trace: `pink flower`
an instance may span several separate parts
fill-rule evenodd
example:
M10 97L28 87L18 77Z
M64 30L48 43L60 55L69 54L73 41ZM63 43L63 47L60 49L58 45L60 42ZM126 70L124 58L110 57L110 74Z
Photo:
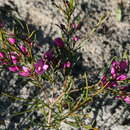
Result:
M9 58L11 58L12 63L15 64L19 61L19 57L16 52L10 52L9 56L10 54Z
M69 61L68 61L63 64L63 68L70 68L72 65L73 64Z
M25 54L29 53L28 52L27 48L23 45L20 45L20 47L21 51Z
M29 68L25 66L23 66L22 69L18 74L22 76L27 77L31 75L31 72Z
M128 61L127 60L125 61L121 61L120 64L120 69L121 71L125 71L128 67Z
M36 64L35 65L35 72L40 75L44 73L49 67L46 63L45 65L43 60L38 60Z
M3 28L4 26L4 22L2 21L0 21L0 28Z
M108 81L107 82L107 78L104 74L101 78L101 85L104 86L106 85Z
M117 61L113 61L112 64L110 71L113 79L115 79L121 81L119 80L123 80L127 79L127 74L126 76L125 72L128 67L128 61L119 61L121 62Z
M14 45L16 43L16 39L14 38L9 38L7 39L11 45Z
M75 42L79 40L79 37L78 36L74 36L72 39L74 42L75 40Z
M27 43L31 46L33 45L33 42L31 42Z
M0 65L7 65L8 64L5 57L5 53L4 52L0 52Z
M80 21L77 25L74 23L72 24L72 28L76 30L80 30L83 23L81 22Z
M113 61L111 66L110 71L112 78L111 79L107 79L106 75L105 77L104 75L101 79L101 82L103 86L108 82L107 87L114 87L118 86L118 81L122 81L127 79L129 77L125 74L126 70L127 68L128 70L128 61Z
M74 22L72 25L73 30L74 29L76 29L76 24Z
M18 66L12 66L8 67L9 70L13 72L16 72L20 70L20 67Z
M119 84L115 81L111 81L108 83L108 87L117 87L118 85Z
M55 39L54 42L55 45L61 48L64 47L64 43L62 39L58 37L58 38Z
M121 99L119 100L123 99L123 96L116 96L115 99Z
M120 75L115 79L119 81L126 80L128 76L126 74L122 74Z
M0 60L3 60L5 56L5 53L4 52L0 52Z
M43 65L43 70L47 70L49 66L46 64Z
M116 81L109 81L105 75L101 78L101 85L100 83L101 86L112 87L116 87L118 85Z
M116 72L124 72L128 67L128 61L127 60L125 61L119 61L121 62L117 61L113 61L112 64L112 68L110 68L114 70L112 71L111 69L112 73L113 71Z
M129 98L128 96L124 98L124 101L128 104L130 104L130 96Z
M53 52L50 50L48 50L44 55L43 57L48 60L50 60L48 61L52 60L53 56Z
M111 70L111 74L114 79L116 76L116 71L114 67L112 65Z

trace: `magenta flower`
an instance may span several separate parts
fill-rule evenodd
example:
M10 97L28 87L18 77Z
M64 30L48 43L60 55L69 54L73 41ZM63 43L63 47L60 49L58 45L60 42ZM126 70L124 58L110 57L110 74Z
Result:
M5 56L5 53L4 52L0 52L0 60L3 60Z
M112 74L118 72L125 72L125 71L128 67L128 61L127 60L125 61L119 61L121 62L117 61L113 61L112 63L112 67L111 68Z
M63 64L63 68L70 68L72 65L73 64L69 61L68 61Z
M11 58L12 63L15 64L19 61L19 57L16 52L10 52L10 54L9 58Z
M16 43L16 39L14 38L9 38L7 39L11 45L14 45Z
M116 81L109 81L105 75L101 78L101 85L100 83L101 86L112 87L116 87L118 85Z
M120 70L119 62L115 61L113 61L112 64L111 71L110 69L112 77L115 78L116 78L118 70L119 72Z
M74 22L72 25L73 30L74 29L76 29L76 24Z
M48 68L49 67L46 63L45 65L43 60L38 60L36 64L35 65L35 72L40 75L44 73Z
M27 43L31 46L33 46L33 42L29 42Z
M18 66L12 66L8 67L9 70L13 72L16 72L20 70L20 67Z
M116 71L114 67L111 67L111 74L114 79L116 76Z
M122 74L120 75L115 79L119 81L125 80L129 77L125 74Z
M49 60L49 61L53 59L53 52L50 50L48 50L44 55L43 57L48 60Z
M128 68L128 61L127 60L125 61L121 61L120 64L120 70L123 71L127 70Z
M47 70L49 66L46 64L43 65L43 70L47 71L45 70Z
M128 67L128 61L119 61L121 62L117 61L113 61L112 64L111 70L110 71L113 79L115 79L119 81L126 80L127 78L127 74L126 76L125 72Z
M130 104L130 96L129 98L128 96L124 98L124 101L128 104Z
M113 61L112 64L111 69L110 67L110 71L112 78L111 79L107 79L106 75L105 77L104 75L101 79L101 82L103 86L108 82L107 86L110 87L114 87L118 86L118 81L122 81L127 79L129 77L125 74L126 72L126 71L128 68L128 61L119 61L121 62L117 61Z
M106 85L108 81L107 82L107 78L104 74L101 78L101 82L102 86L105 86Z
M4 52L0 52L0 65L7 65L8 64L5 58L5 53Z
M31 75L31 72L29 68L25 66L22 66L22 69L18 74L21 76L27 77Z
M54 42L55 45L61 48L64 47L64 43L62 39L58 37L58 38L55 39Z
M79 40L79 37L78 36L74 36L72 39L74 42L75 40L75 42Z
M108 83L108 87L117 87L118 85L119 84L115 81L111 81Z
M21 51L25 54L29 53L28 52L27 48L23 45L20 45L20 47Z

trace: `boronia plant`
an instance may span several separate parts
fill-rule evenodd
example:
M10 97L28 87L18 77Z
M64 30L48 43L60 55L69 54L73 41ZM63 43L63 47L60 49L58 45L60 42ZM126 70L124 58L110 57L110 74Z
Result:
M2 95L18 100L22 101L24 100L28 102L27 106L28 105L32 104L31 108L19 113L15 113L11 116L15 116L30 112L39 112L42 117L42 121L32 124L37 125L45 129L60 129L62 123L66 123L73 126L78 128L95 129L92 125L84 123L86 118L90 118L89 114L83 112L84 108L91 102L93 102L93 100L97 95L109 93L113 94L118 100L122 100L125 104L130 104L130 89L128 85L129 81L128 73L129 63L128 59L126 55L119 59L117 57L113 58L111 64L105 69L99 82L90 86L88 83L87 72L81 76L84 83L83 83L82 87L77 87L75 77L73 74L74 68L78 63L80 59L79 54L78 56L77 51L80 47L82 43L80 43L80 37L77 32L80 31L81 25L81 21L74 18L73 14L78 4L78 0L62 0L62 4L58 4L54 1L53 4L58 10L62 12L65 22L61 24L57 24L62 33L62 36L56 37L53 41L53 46L48 50L41 56L36 56L33 51L35 48L35 44L33 40L34 32L26 34L27 37L21 38L21 34L18 33L18 30L10 33L5 29L3 24L1 22L0 31L0 65L1 69L6 69L31 82L42 91L44 89L44 98L35 98L31 100L26 99L17 97L14 95L7 94L2 92L1 96ZM50 87L48 88L51 94L48 94L44 88L46 80L49 82ZM58 88L60 89L57 95L54 90ZM60 87L56 86L60 79Z

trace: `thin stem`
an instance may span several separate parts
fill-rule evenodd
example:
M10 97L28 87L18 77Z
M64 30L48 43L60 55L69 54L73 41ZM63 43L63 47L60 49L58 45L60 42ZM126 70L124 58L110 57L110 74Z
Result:
M51 120L52 109L49 110L48 119L48 123L50 126Z

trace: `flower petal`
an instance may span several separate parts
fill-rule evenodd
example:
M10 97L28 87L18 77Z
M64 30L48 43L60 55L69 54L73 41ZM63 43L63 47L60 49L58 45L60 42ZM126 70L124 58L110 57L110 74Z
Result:
M124 97L124 101L128 104L130 104L130 97L126 97L125 99Z
M128 61L127 60L125 61L121 61L120 63L120 67L121 71L125 71L128 67Z
M119 81L126 80L128 76L126 74L122 74L120 75L115 79Z
M9 69L9 70L13 72L16 72L20 69L19 66L11 66L7 68Z
M63 46L64 48L64 43L62 39L58 37L58 38L55 39L54 42L55 45L62 48Z
M9 38L7 39L11 45L15 44L16 43L16 39L14 38Z

